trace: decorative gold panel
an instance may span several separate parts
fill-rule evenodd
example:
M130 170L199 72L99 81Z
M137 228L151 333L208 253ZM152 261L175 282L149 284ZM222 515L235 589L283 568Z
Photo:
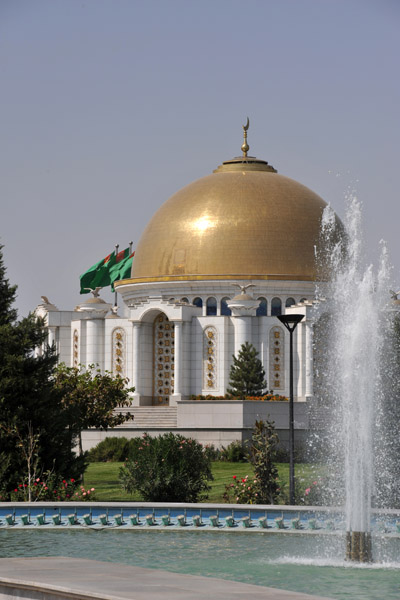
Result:
M174 382L174 351L173 324L170 323L166 315L159 315L154 322L154 360L153 383L153 403L159 405L169 405L169 396L173 394Z
M77 367L79 363L79 336L78 331L76 328L73 333L73 367Z
M268 386L274 390L283 390L285 386L284 355L284 333L281 327L273 327L270 331L269 338L270 354L269 377Z
M126 333L124 329L120 328L115 328L112 333L112 372L121 376L122 377L126 377Z
M216 390L218 386L217 377L217 330L213 327L208 327L204 330L203 339L203 390L210 391Z

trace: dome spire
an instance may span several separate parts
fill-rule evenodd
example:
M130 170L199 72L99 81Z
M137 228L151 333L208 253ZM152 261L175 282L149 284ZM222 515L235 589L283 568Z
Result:
M247 131L249 127L249 118L247 117L247 124L242 126L243 130L243 143L241 147L241 149L243 153L243 158L247 158L247 154L249 150L249 146L247 143Z

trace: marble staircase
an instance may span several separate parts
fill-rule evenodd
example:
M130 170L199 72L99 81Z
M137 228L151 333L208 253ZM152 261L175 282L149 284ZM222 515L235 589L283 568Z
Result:
M172 429L177 427L177 407L161 406L142 406L138 407L120 408L118 412L129 412L134 415L134 421L129 421L118 427L143 430L150 429Z

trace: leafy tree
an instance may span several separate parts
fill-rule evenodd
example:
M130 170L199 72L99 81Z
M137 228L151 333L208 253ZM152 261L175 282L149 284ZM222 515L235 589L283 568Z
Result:
M152 438L147 433L141 438L137 438L129 459L124 467L120 471L120 480L125 490L130 493L138 490L145 501L160 502L195 502L204 498L209 490L208 481L213 479L209 455L203 446L195 440L171 433Z
M254 477L256 481L257 495L256 504L274 504L279 494L278 470L274 463L278 443L279 439L273 422L260 420L255 422L255 426L253 431L249 450L250 456L250 461L254 467Z
M104 430L115 427L132 418L131 413L114 413L115 409L130 406L131 402L129 395L135 389L127 387L128 380L119 376L114 377L112 373L106 371L103 375L100 370L93 365L86 367L68 367L62 362L54 371L54 385L61 397L67 425L70 432L71 438L77 438L79 442L80 454L83 455L82 442L82 431L92 427Z
M16 286L11 286L7 278L0 245L0 489L6 498L17 482L40 471L55 471L75 478L83 468L83 461L75 456L69 434L65 427L64 413L60 396L56 393L51 377L57 359L54 348L46 346L46 333L43 328L44 322L31 314L18 322L16 310L12 307L16 294ZM40 356L35 355L35 349L44 345L44 350Z
M247 396L262 396L267 386L265 379L265 371L260 360L257 358L258 353L252 344L245 342L240 349L237 357L233 356L233 363L230 369L230 377L229 382L230 388L226 391L233 396L244 398Z

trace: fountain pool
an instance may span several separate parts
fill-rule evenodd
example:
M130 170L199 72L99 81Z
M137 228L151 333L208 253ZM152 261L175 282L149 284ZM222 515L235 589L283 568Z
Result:
M261 531L256 535L240 529L240 536L227 531L209 531L169 529L155 531L150 528L124 529L89 529L67 528L63 531L36 527L34 531L16 527L0 530L0 557L65 556L115 562L175 572L215 577L330 597L339 600L375 600L380 597L389 600L398 600L400 584L400 536L376 534L374 541L375 564L366 566L347 563L343 560L345 541L344 535L330 535L328 545L325 536L304 534L296 532L273 534Z

